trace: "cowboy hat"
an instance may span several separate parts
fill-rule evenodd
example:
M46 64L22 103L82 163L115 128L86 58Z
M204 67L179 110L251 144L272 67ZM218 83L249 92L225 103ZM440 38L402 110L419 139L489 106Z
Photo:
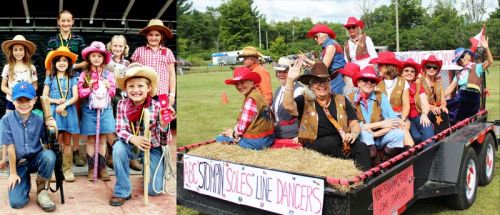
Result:
M443 61L442 60L438 60L434 55L430 55L427 59L423 60L422 61L421 66L424 67L428 64L436 64L438 66L438 70L437 71L439 72L441 70Z
M172 38L173 36L172 30L165 26L164 26L163 22L159 19L151 19L146 27L140 30L139 34L141 35L145 35L149 33L148 32L152 30L156 30L163 34L165 38L165 39Z
M306 35L306 37L310 38L314 37L317 33L325 33L329 35L331 37L329 38L335 39L336 37L336 36L335 32L326 25L324 24L316 24L313 28L312 27Z
M349 62L347 63L346 63L344 67L338 70L339 73L347 76L352 78L356 75L360 73L360 69L361 70L359 65L355 63Z
M364 27L364 22L361 20L359 20L354 17L349 17L346 23L346 24L342 25L346 28L352 26L357 26L361 28L359 29L363 29Z
M454 59L452 61L453 63L457 63L462 56L466 53L470 53L469 54L473 59L475 56L474 51L473 53L470 49L466 49L462 47L460 47L455 50Z
M329 75L328 70L326 66L323 62L317 62L312 66L311 71L311 73L302 75L297 80L306 85L308 85L310 84L310 80L314 78L329 78Z
M107 64L110 62L111 58L111 53L106 50L106 46L101 42L97 41L93 41L90 46L85 48L82 52L82 55L84 59L87 59L88 55L93 52L96 52L101 53L104 57L104 63Z
M239 54L237 58L251 57L255 57L257 58L262 55L261 53L257 51L257 48L250 46L246 46L248 47L244 47L241 53L242 54Z
M246 80L250 80L253 81L254 84L256 84L260 83L261 79L260 75L258 73L254 72L252 72L249 68L242 66L238 67L235 67L233 73L233 78L231 79L227 79L223 82L228 85L236 85L238 82Z
M278 60L277 64L274 64L273 67L276 71L283 71L288 69L290 65L294 62L292 60L286 57L282 57Z
M45 68L50 71L52 66L52 61L55 57L60 56L64 56L71 60L70 61L73 65L76 61L78 57L78 55L73 53L65 46L61 46L55 50L50 51L47 56L45 60Z
M378 57L376 58L371 59L369 62L371 64L381 64L392 65L397 67L399 72L402 69L403 65L403 63L397 59L396 60L395 54L394 52L390 52L386 51L387 52L382 52L378 53Z
M413 67L415 70L416 72L416 74L417 76L420 72L422 68L421 69L421 65L414 61L413 58L408 58L407 60L403 62L403 68L408 67Z
M158 75L154 68L147 66L143 66L142 64L138 63L131 63L127 68L127 69L124 76L122 77L117 78L117 87L123 90L126 90L126 85L125 87L126 82L129 78L140 77L148 78L151 84L151 90L149 93L150 96L155 96L157 92L158 86Z
M353 78L353 83L355 87L358 87L358 82L359 80L364 78L373 80L377 81L376 82L377 85L381 80L377 75L373 66L368 65L357 75Z
M36 45L32 42L28 40L26 40L24 36L20 35L16 35L12 40L8 40L3 42L1 45L2 50L5 55L8 56L11 51L11 47L16 44L19 44L24 46L25 48L26 46L26 52L29 57L31 57L34 53L36 50Z

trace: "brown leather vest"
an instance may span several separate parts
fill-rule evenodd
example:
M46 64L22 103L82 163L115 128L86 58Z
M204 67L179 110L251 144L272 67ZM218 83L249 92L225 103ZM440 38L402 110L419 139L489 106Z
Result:
M382 99L382 93L377 91L374 91L376 97L376 101L373 103L372 108L372 113L370 117L370 123L376 122L384 120L384 118L382 114L381 106L380 106ZM354 98L355 92L353 92L347 95L349 99L354 105L356 109L356 111L357 117L359 122L363 122L366 123L366 122L363 116L361 108L360 101L356 102L355 103Z
M472 64L471 68L469 72L467 84L467 88L470 88L475 89L479 91L481 90L481 85L482 87L481 81L477 74L475 70L476 70L476 64ZM457 82L460 77L458 75L457 77Z
M439 106L441 105L442 97L443 85L439 77L436 77L433 88L434 88L434 91L432 92L424 76L422 76L416 81L419 81L422 87L423 86L428 99L428 101L430 105ZM419 103L420 103L420 100L415 101Z
M402 110L402 100L405 83L406 80L400 76L397 76L395 85L389 99L392 107L395 112L401 112ZM380 83L376 86L375 91L377 91L381 92L385 94L389 97L386 90L385 83L384 81L380 81Z
M254 89L246 98L251 98L256 101L257 107L257 114L242 136L242 137L247 138L261 138L269 135L274 132L274 128L273 117L271 112L271 108L267 104L267 103L261 93ZM241 116L241 112L238 118L238 120Z
M361 60L369 57L368 48L367 50L366 43L366 34L363 33L356 47L356 60ZM349 46L349 40L346 40L344 47L345 53L349 62L351 62Z

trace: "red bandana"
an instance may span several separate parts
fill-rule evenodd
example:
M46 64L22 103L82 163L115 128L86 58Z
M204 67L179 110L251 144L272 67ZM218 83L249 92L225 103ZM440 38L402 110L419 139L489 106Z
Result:
M151 105L151 97L148 95L145 100L142 104L136 106L131 99L128 99L126 102L126 114L129 121L134 123L140 120L143 108L147 108L146 109Z
M363 102L366 110L368 110L368 100L371 94L360 93L360 102Z

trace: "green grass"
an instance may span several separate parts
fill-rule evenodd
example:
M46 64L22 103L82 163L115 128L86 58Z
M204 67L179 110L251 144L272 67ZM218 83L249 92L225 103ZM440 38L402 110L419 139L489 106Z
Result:
M194 67L183 76L178 76L177 82L178 90L178 126L177 145L181 146L214 138L220 132L225 128L229 128L234 126L238 114L243 100L243 96L237 93L233 86L226 85L222 82L233 75L228 66L224 67L212 66L214 67ZM494 214L500 212L500 152L496 152L497 157L495 161L495 178L489 186L478 188L478 193L476 201L470 209L462 211L455 211L448 208L438 199L432 199L419 201L414 205L408 209L407 214ZM491 95L487 99L487 108L489 112L489 120L491 121L500 119L500 64L495 62L495 66L490 67L490 72L487 76L487 85ZM177 209L177 214L197 214L196 211L179 206ZM273 88L274 90L279 84L275 76L271 67L267 64L267 68L271 73ZM222 104L221 96L226 92L228 99L228 104Z

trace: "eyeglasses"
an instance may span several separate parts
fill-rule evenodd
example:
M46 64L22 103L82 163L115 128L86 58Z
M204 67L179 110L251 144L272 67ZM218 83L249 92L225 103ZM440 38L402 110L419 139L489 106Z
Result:
M368 83L368 82L372 84L376 84L377 81L374 79L364 78L359 79L363 82Z
M314 40L318 39L319 37L320 36L316 35L312 38L314 38Z
M431 69L434 70L438 70L438 67L436 66L426 66L426 69L431 70Z
M312 79L310 83L312 85L327 85L329 82L329 80L327 79Z
M409 69L404 69L403 72L415 73L416 71L417 70Z
M356 26L349 26L345 28L348 30L355 29L358 27Z

